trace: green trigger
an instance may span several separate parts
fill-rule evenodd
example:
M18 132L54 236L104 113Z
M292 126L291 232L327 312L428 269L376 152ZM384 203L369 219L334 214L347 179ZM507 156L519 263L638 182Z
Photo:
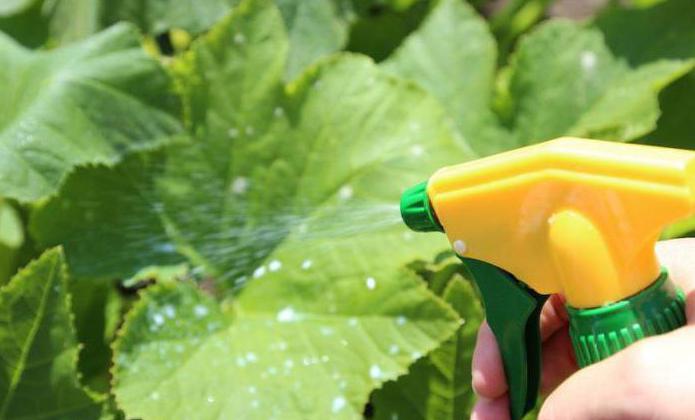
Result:
M462 258L471 272L481 295L487 321L496 338L502 357L509 390L510 412L512 420L520 419L535 406L540 384L541 362L541 347L539 325L540 312L548 296L539 294L528 288L511 274L495 266L478 260Z

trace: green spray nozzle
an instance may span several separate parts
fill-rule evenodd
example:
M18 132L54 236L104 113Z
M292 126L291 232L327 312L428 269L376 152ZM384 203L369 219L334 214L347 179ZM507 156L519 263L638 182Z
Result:
M427 181L414 185L402 193L400 204L400 208L402 219L409 228L415 231L422 232L435 231L444 232L432 209L427 193Z

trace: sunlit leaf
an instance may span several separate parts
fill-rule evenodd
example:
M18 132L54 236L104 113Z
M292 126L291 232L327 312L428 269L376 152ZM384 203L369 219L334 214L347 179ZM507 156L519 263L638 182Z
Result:
M0 169L0 195L24 201L34 200L51 194L57 189L64 177L74 166L87 163L113 164L129 151L150 148L166 141L181 129L176 117L178 103L169 93L170 80L154 60L147 56L139 46L139 38L135 30L127 25L119 25L83 42L65 48L47 52L32 52L24 49L0 33Z

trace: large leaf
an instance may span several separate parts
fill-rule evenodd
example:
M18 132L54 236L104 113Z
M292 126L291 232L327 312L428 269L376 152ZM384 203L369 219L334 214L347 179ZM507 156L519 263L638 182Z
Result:
M58 248L45 252L40 259L31 263L14 277L11 282L0 290L0 345L2 356L0 375L0 418L84 419L98 418L101 408L82 388L79 382L76 367L78 347L72 323L66 273L62 253Z
M191 299L190 305L180 301L180 326L167 318L170 308L156 316L137 309L123 336L116 359L119 401L130 416L211 415L220 410L233 419L254 408L246 396L240 396L247 404L221 404L230 394L217 391L253 388L263 396L259 418L276 409L295 417L314 412L319 419L333 410L354 416L374 386L405 371L405 367L454 331L455 315L399 267L422 253L429 253L445 244L443 238L414 242L399 225L397 201L401 189L428 176L437 166L466 159L465 144L460 145L443 110L420 89L382 74L369 59L346 55L325 61L291 85L282 85L288 41L279 11L268 1L243 2L232 15L199 42L177 67L187 100L188 119L197 141L133 157L115 168L88 168L76 171L58 197L48 202L35 216L32 230L46 243L64 242L74 272L127 277L147 265L169 265L183 258L220 280L254 278L234 302L232 312L207 306L211 324L194 319L194 307L207 301L191 290L165 291L162 298ZM307 366L309 384L300 388L308 407L285 391L263 391L264 374L238 380L237 352L272 373L284 368L285 359L270 360L269 348L281 335L299 359L288 364ZM184 334L192 344L201 331L199 361L220 361L210 372L176 362L156 364L157 371L129 369L130 364L146 365L141 349L165 345L156 326L163 315L174 327L160 333ZM197 382L180 391L206 390L181 408L177 398L164 397L176 391L178 379L196 372ZM405 352L391 355L384 351L395 343ZM317 374L329 366L339 377ZM218 338L235 343L233 347L220 347ZM194 355L184 348L183 358ZM242 37L243 43L228 42Z
M361 256L380 255L389 243L388 267L400 266L419 251L401 240L402 230L391 226L398 224L397 201L401 189L428 176L437 166L466 159L465 144L459 145L443 112L431 98L412 86L385 77L370 61L350 55L327 61L293 85L284 88L281 82L284 70L287 41L277 9L246 3L193 49L180 71L188 84L189 120L198 137L197 144L171 147L164 152L134 157L115 169L89 168L75 172L58 198L52 200L34 216L34 231L44 244L64 243L74 272L84 276L107 275L129 277L148 265L171 265L185 258L219 278L232 279L250 275L292 231L300 233L296 241L314 240L315 245ZM241 33L245 38L243 45L227 42ZM362 270L369 270L372 264L360 263ZM385 264L372 257L376 267Z
M136 31L128 25L119 25L79 44L49 52L29 52L0 33L0 95L4 98L0 106L0 195L24 201L34 200L53 193L72 166L88 163L116 163L127 151L150 148L165 141L180 130L176 116L178 104L169 93L170 81L162 69L139 46L139 38Z
M395 381L386 383L382 389L375 391L372 398L375 419L458 419L468 417L475 398L471 386L471 371L472 355L478 327L483 317L483 312L472 285L458 274L461 270L459 261L456 266L448 265L440 267L435 266L431 286L437 287L439 283L443 283L442 297L455 309L461 318L462 323L456 334L427 356L411 366L409 372Z
M618 140L632 140L654 129L659 113L657 95L662 88L692 69L693 62L680 60L664 61L632 69L624 62L614 57L606 45L600 32L596 29L584 28L568 21L552 21L522 40L514 58L510 89L514 105L513 128L522 143L530 143L567 134Z
M513 138L500 127L491 111L491 106L497 54L495 42L485 21L463 0L442 0L416 31L410 35L399 48L383 64L385 70L417 82L440 100L457 122L462 133L476 151L487 154L510 147Z
M380 280L372 291L363 281L333 280L320 276L314 279L261 279L245 290L231 308L225 309L190 286L162 287L151 292L130 314L116 348L115 393L119 404L129 416L150 419L223 418L266 419L274 416L289 419L359 418L370 390L406 371L407 365L434 347L452 331L456 317L442 304L431 299L423 283L410 273L403 272L401 277ZM288 282L278 289L276 282Z

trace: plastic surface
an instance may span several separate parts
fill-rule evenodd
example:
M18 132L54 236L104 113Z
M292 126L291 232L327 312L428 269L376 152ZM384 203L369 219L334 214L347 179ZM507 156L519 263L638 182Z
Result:
M401 195L400 210L402 218L408 227L413 230L422 232L431 231L438 231L443 232L442 228L431 209L429 199L427 193L427 182L426 181L409 188Z
M643 338L671 331L685 324L685 298L682 292L675 288L664 269L659 277L652 285L635 295L610 305L591 309L580 309L568 307L571 336L578 364L582 367L600 361Z
M572 307L591 308L618 301L647 287L660 273L653 247L664 225L695 212L695 152L638 145L577 139L560 139L439 170L429 179L427 193L437 218L455 249L463 252L463 256L491 263L510 273L540 294L561 293Z
M541 346L539 327L539 315L547 296L537 294L523 285L511 275L488 263L470 259L463 259L473 276L482 298L487 321L497 340L502 358L509 388L510 412L512 420L517 420L534 407L538 394L540 382Z

